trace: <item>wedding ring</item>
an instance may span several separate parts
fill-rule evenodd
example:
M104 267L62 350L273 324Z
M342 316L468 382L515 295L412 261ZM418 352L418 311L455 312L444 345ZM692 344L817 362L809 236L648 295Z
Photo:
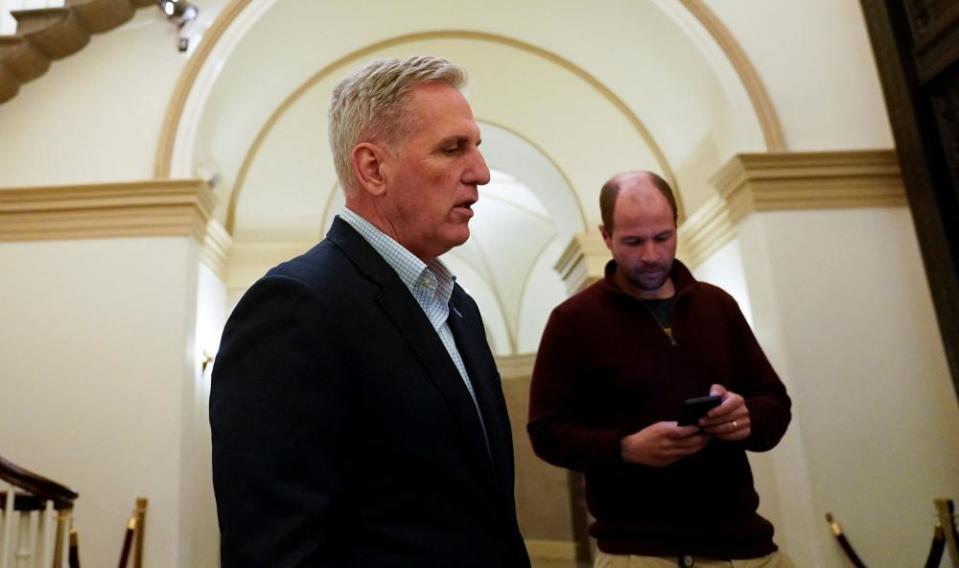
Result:
M738 422L735 420L731 422L731 423L734 429L738 428Z

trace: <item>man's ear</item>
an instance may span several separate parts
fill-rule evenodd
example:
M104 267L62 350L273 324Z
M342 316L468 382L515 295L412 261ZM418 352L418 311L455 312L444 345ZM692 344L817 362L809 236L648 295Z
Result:
M603 225L599 225L598 227L605 244L612 251L612 237L611 232L607 231L606 227Z
M375 144L367 142L363 142L354 147L351 154L351 165L354 176L361 190L372 195L379 196L386 192L386 178L384 170L384 150Z
M611 241L613 237L606 229L606 225L599 225L599 234L603 236L603 240L606 241L607 246L609 245L609 241Z

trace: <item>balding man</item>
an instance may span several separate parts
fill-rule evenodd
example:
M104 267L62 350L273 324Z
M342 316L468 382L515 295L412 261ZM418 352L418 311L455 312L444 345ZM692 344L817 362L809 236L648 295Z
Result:
M492 567L529 568L529 559L518 528L513 493L514 470L510 428L499 378L477 306L437 257L466 241L479 187L489 182L490 172L479 150L480 130L460 89L465 81L464 70L441 58L424 56L373 62L345 78L334 91L330 109L330 142L346 205L322 242L301 256L272 269L246 292L227 323L213 372L210 414L213 437L213 473L221 532L221 558L223 567Z
M599 546L596 567L737 566L773 567L792 566L773 542L773 526L757 514L758 501L745 451L767 451L777 444L790 422L790 400L732 297L715 286L696 281L686 267L674 258L677 242L677 209L670 185L652 172L629 172L614 177L601 189L602 236L613 257L606 267L605 278L558 306L552 313L542 339L532 381L528 430L536 453L550 463L585 473L589 511L595 519L589 530ZM676 425L685 399L716 395L722 402L691 426Z

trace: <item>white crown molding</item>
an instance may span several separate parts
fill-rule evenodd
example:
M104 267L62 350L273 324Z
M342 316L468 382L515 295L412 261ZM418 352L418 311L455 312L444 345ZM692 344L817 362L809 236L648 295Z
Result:
M0 241L62 240L119 237L166 236L189 236L202 244L207 240L207 223L211 217L215 199L210 188L203 180L186 180L154 180L116 183L0 189Z
M733 158L714 176L712 181L718 192L727 201L727 207L734 222L755 211L771 211L887 207L901 207L907 205L897 158L893 150L855 150L849 151L739 154Z
M610 254L598 230L591 230L587 232L574 235L554 266L566 286L568 293L571 295L583 289L603 277L605 265L611 259Z
M211 219L207 224L201 251L201 262L212 270L225 283L227 276L228 262L232 247L232 238L219 221Z
M736 235L735 226L726 207L726 202L720 196L714 196L683 222L678 229L678 247L677 256L690 268L696 267L707 259L720 248L732 240Z
M735 156L714 175L711 181L718 194L688 217L679 229L680 241L680 255L690 267L696 267L736 236L736 225L753 212L889 207L905 207L907 203L897 159L894 150L855 150L845 151L740 154Z

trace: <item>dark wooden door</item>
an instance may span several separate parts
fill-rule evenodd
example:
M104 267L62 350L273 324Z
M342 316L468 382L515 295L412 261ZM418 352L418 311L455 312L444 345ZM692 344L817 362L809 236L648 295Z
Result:
M959 0L861 0L883 88L905 185L956 393L959 398Z

